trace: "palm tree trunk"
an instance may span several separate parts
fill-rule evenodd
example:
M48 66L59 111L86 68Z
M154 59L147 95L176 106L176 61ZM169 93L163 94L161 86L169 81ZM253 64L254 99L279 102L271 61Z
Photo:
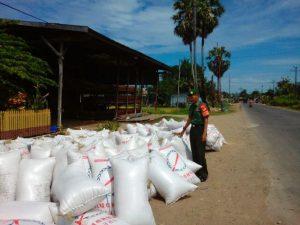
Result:
M202 96L203 99L206 103L206 99L207 95L205 89L204 71L205 66L204 65L204 42L205 40L203 36L201 38L201 68L202 72L201 70L200 84Z
M221 77L218 77L218 101L221 102Z
M190 56L191 70L191 72L193 80L194 82L194 75L193 60L193 50L192 43L189 44Z
M195 78L194 82L195 88L199 89L198 88L198 82L197 67L196 52L197 48L196 47L196 38L193 42L194 48L194 53L193 55L194 59L193 57L194 61L194 72Z

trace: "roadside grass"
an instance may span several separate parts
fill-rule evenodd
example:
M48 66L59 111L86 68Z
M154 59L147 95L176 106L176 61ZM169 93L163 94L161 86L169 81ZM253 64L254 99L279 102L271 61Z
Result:
M280 96L276 97L272 100L271 100L269 104L273 106L280 106L285 107L296 110L300 110L300 99L295 97L294 95L283 95L285 96Z
M157 107L157 109L156 111L154 107L143 107L143 109L142 109L144 113L155 114L166 115L165 118L173 118L172 115L176 116L188 115L188 108L184 108L168 107ZM236 109L235 105L225 104L225 110L223 113L220 109L220 107L215 108L211 108L210 114L213 115L222 115L234 112L236 111Z
M157 107L157 109L156 111L154 107L143 107L142 110L143 112L151 114L158 114L165 115L163 114L174 115L187 115L188 113L188 108L184 108L168 107Z

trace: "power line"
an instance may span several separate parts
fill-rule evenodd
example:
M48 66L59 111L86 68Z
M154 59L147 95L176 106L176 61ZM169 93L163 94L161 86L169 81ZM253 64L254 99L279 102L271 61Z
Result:
M12 6L2 2L0 2L0 4L14 10L26 15L35 19L39 20L43 22L48 23L48 22L35 16L30 14L26 12L16 8Z

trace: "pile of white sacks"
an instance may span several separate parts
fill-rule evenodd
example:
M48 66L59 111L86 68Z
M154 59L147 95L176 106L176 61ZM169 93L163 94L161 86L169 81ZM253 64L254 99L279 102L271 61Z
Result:
M127 129L114 132L103 130L99 132L87 130L74 130L68 129L67 135L58 135L54 137L28 138L18 138L12 141L0 141L0 220L1 224L32 225L50 224L67 225L155 225L155 220L149 203L150 199L158 194L165 200L166 204L174 203L179 199L195 190L200 181L194 173L202 167L192 161L189 140L189 128L182 139L173 134L180 132L185 122L168 121L164 119L155 125L145 124L127 124ZM208 148L219 150L225 141L223 137L213 125L209 125L208 134Z

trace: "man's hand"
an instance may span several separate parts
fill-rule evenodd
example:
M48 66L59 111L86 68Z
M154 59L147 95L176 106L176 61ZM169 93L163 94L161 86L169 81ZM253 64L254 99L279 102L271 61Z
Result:
M180 133L176 133L174 134L180 137L182 137L184 135L185 131L186 130L182 130Z
M202 137L202 139L201 139L204 144L206 142L207 134L203 134Z

